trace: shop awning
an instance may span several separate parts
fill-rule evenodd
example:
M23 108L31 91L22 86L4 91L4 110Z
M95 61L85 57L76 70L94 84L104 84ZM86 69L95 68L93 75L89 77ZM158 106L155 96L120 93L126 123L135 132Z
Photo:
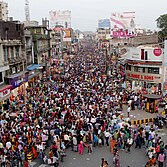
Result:
M27 66L27 70L31 71L39 68L40 67L42 66L38 64L34 64L32 65L28 67Z
M143 96L147 98L154 99L161 99L162 97L162 95L150 94L144 94Z
M36 73L35 73L31 75L28 76L28 78L29 80L39 75L41 73L38 72Z
M20 73L13 74L8 76L5 77L7 78L14 78L22 76L23 78L24 72L20 72ZM29 71L25 71L25 75L27 72Z

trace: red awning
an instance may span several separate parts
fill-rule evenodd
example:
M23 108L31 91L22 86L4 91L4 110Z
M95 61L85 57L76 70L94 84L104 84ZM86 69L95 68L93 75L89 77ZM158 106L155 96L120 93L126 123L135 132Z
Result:
M0 87L0 92L2 92L6 90L7 89L11 89L12 87L12 85L3 85L1 86Z

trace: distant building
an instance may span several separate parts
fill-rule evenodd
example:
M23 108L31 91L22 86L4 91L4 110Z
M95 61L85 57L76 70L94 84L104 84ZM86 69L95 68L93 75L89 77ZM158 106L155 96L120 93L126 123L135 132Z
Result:
M30 20L32 21L25 21L23 22L25 27L33 27L34 25L34 27L39 25L39 22L34 20Z
M2 1L0 1L0 20L7 21L8 19L8 3L6 3Z

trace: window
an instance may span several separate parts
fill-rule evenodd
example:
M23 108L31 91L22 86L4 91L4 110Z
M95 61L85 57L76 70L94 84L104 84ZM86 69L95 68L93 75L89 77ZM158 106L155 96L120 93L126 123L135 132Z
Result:
M1 71L0 74L0 83L3 82L3 76Z
M12 69L12 74L15 74L16 72L16 70L14 66Z
M144 60L145 56L144 58L145 55L144 53L144 49L141 49L141 60Z
M148 69L148 73L157 74L159 74L159 68L157 68L149 67Z
M3 46L3 50L4 58L4 62L7 62L9 57L8 54L9 56L8 51L8 47Z
M148 60L148 53L149 52L145 51L145 60Z
M19 47L17 47L19 46L15 47L15 53L17 59L19 56Z
M18 64L17 71L18 72L20 72L20 66Z
M10 50L11 52L9 53L11 53L10 57L13 58L14 58L13 46L12 48L11 46Z
M41 33L41 29L39 28L37 28L36 31L37 34L40 34Z
M131 71L131 65L127 65L127 70Z
M145 68L143 67L134 67L134 72L138 72L145 73Z

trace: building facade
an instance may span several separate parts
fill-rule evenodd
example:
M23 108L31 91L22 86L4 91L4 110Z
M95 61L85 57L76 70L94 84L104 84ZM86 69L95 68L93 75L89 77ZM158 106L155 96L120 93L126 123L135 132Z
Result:
M26 27L26 29L30 31L32 35L33 43L32 42L34 54L34 62L35 64L39 64L43 66L45 66L46 61L51 55L50 38L50 31L44 26L34 26L30 27Z
M149 93L153 93L161 91L162 88L163 76L163 50L157 46L141 46L137 47L133 47L129 48L128 49L126 60L126 76L127 80L131 86L133 90L142 90L143 88Z

